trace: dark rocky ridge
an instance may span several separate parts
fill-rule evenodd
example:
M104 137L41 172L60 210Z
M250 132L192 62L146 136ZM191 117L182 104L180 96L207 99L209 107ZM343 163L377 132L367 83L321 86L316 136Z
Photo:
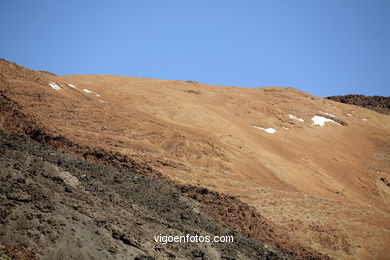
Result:
M355 105L370 109L383 114L390 114L390 97L378 96L368 96L360 95L348 94L350 95L338 96L333 96L327 97L327 99L343 103Z
M183 194L176 188L157 178L136 173L130 170L119 169L80 160L58 151L47 148L32 140L16 135L9 135L0 130L0 164L1 174L0 201L1 205L0 218L0 250L7 253L20 246L19 255L21 259L33 259L32 253L42 259L138 259L172 258L179 257L190 259L274 259L281 259L287 256L277 251L268 249L259 241L249 238L222 226L204 212L198 202ZM175 243L164 245L153 242L153 236L161 234L183 235L181 234L234 235L235 243L187 243L183 244Z

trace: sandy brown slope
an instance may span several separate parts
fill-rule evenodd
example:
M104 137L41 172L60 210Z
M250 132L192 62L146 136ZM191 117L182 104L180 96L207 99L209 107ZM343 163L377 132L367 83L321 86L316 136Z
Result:
M386 246L390 241L389 229L390 189L390 120L388 116L354 106L337 103L289 88L247 88L212 86L199 83L110 76L56 76L34 72L2 60L0 81L2 98L18 106L22 112L53 136L62 136L73 143L120 153L160 171L166 176L180 183L197 185L238 197L252 206L306 246L333 257L383 259L390 254ZM16 116L4 110L0 121L3 129L11 131L21 131L24 122L15 122ZM316 114L326 116L323 112L333 114L342 125L327 123L324 127L312 126L311 118ZM276 128L277 132L271 135L252 126ZM48 84L50 80L55 82L63 88L55 91ZM305 122L289 119L289 114L302 118ZM97 93L88 93L82 90L87 89Z

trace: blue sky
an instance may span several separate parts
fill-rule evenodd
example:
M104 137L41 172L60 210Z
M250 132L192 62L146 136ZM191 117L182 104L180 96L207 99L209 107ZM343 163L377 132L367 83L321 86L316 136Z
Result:
M43 1L0 0L0 57L33 69L50 71L60 75L79 74L105 74L181 80L191 80L210 84L251 87L274 86L290 86L320 96L358 94L390 96L390 0L244 0L240 1L222 0L182 0L72 1Z

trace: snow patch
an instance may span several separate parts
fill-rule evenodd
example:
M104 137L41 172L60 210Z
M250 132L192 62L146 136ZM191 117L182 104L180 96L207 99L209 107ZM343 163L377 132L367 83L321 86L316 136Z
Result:
M102 103L107 103L107 102L99 99L98 101Z
M304 122L304 119L299 118L293 115L288 115L288 116L290 119L294 119L300 121L300 122Z
M367 121L367 119L365 118L362 119L363 121Z
M87 89L83 89L84 92L88 93L92 93L99 97L101 96L97 93L93 91Z
M339 123L331 119L325 117L319 116L317 116L317 115L313 117L312 120L313 121L312 125L320 125L322 127L324 126L326 122L330 122L335 123L340 125Z
M291 130L289 128L285 127L283 127L283 129L287 130Z
M57 90L61 90L62 88L54 82L49 82L49 85L52 89Z
M259 129L271 134L276 133L274 132L278 131L272 128L264 128L257 126L253 126L254 128Z
M332 115L332 114L320 111L319 112L334 118L336 118L336 116Z
M353 115L349 113L346 115L351 117Z
M76 86L72 84L67 83L67 87L68 86L72 88L76 88Z

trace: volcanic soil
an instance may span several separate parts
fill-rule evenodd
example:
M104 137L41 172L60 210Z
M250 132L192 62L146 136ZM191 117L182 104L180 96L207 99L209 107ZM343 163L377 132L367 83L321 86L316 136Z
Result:
M251 88L212 86L191 81L160 80L128 77L87 75L59 76L33 70L2 60L0 64L0 128L9 133L16 133L36 140L45 146L64 151L81 160L113 167L113 171L132 171L147 177L155 178L179 191L181 195L201 205L204 213L218 225L275 248L276 255L282 253L298 258L385 259L390 253L388 246L390 242L390 117L370 110L321 98L290 88L275 87ZM103 190L110 192L118 187L108 186ZM185 255L188 251L176 249L175 253ZM96 180L106 183L101 174ZM230 211L225 209L229 204L234 205ZM118 202L118 211L125 205ZM42 168L44 164L30 167ZM99 200L103 200L104 195L99 194ZM153 190L153 185L145 186ZM192 228L199 227L191 223Z

